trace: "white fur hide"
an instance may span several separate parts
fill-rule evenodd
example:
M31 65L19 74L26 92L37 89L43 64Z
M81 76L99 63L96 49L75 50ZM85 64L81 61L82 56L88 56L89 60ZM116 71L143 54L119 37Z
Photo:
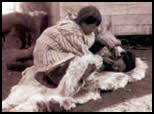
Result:
M60 83L61 86L55 89L51 89L46 87L42 85L38 82L31 76L35 74L35 69L36 68L32 67L28 69L23 73L25 74L17 85L13 87L9 96L3 101L2 102L2 111L5 112L43 112L45 108L47 112L52 112L52 108L49 106L53 103L57 103L63 108L66 110L71 110L71 109L76 107L76 104L83 104L89 101L90 100L97 100L101 98L100 94L100 90L115 90L119 88L124 88L127 84L128 82L132 82L143 79L145 77L146 71L148 67L146 63L141 60L140 58L136 58L136 68L127 74L121 73L111 72L107 72L99 73L95 72L86 79L85 82L81 85L77 85L81 88L80 89L77 93L69 95L65 95L61 94L61 90L65 91L64 93L69 94L69 93L66 87L66 91L65 89L64 84L67 79L68 81L68 77L64 77ZM72 90L76 88L76 86L72 86ZM70 80L78 80L73 77L74 78Z

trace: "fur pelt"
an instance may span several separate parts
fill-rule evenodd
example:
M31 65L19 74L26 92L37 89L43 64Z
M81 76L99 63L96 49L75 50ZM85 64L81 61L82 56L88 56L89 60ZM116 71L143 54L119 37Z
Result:
M136 68L131 71L127 73L115 72L104 72L100 73L96 72L92 73L82 84L77 86L81 89L78 92L70 95L65 95L61 94L62 90L66 92L63 92L69 94L69 90L66 89L64 85L68 82L68 78L66 75L61 81L58 87L54 89L48 88L42 85L31 76L35 75L36 68L34 67L27 68L23 73L23 77L22 78L18 84L12 88L10 95L3 101L2 102L2 111L5 112L42 112L46 111L47 112L51 112L55 109L51 106L58 104L62 109L67 110L71 110L71 109L76 107L76 104L83 104L89 101L90 100L97 100L101 98L100 94L100 90L116 90L119 88L123 88L130 82L134 82L143 79L146 75L146 71L148 67L146 63L139 58L136 58ZM73 78L68 77L72 82L72 84L80 78L71 77ZM75 86L69 86L68 84L68 87L72 87L73 90L77 87Z

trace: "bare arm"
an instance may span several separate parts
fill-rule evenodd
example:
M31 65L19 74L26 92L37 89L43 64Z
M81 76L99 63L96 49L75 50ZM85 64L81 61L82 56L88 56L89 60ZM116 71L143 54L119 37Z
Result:
M97 30L96 33L96 39L106 46L110 47L108 48L113 48L117 46L121 46L121 41L114 36L111 31L109 31Z
M115 37L109 29L103 29L101 26L100 29L99 29L95 32L96 36L96 39L106 46L110 49L114 49L115 55L115 56L119 57L117 56L121 56L121 53L126 51L121 47L121 41Z

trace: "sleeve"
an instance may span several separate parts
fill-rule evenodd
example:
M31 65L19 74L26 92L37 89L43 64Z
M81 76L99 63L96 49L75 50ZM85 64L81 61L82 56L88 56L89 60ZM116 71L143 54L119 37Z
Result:
M82 37L82 35L77 35L79 34L70 33L72 34L68 34L64 36L63 35L59 36L58 37L57 39L59 44L65 52L72 53L75 55L79 56L83 56L81 55L90 53L88 46L85 44L84 43Z

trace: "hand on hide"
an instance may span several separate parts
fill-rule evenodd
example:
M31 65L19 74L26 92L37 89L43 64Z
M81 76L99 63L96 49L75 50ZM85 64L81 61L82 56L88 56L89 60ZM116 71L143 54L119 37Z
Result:
M115 58L118 58L122 56L122 54L126 52L121 46L117 46L113 48Z

